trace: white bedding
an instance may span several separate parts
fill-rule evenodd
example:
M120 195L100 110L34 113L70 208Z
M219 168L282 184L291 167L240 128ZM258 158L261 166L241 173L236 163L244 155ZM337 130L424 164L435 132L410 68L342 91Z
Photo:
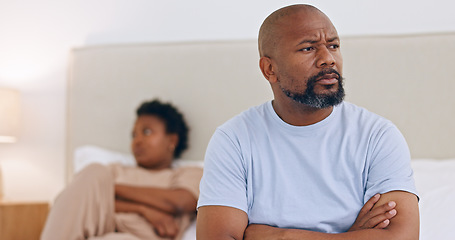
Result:
M420 198L419 206L420 210L420 240L450 240L455 239L455 230L454 226L455 214L455 159L436 160L430 159L416 159L411 162L413 167L416 184Z
M419 205L421 226L420 229L420 240L451 240L450 236L455 236L455 229L453 225L455 218L455 159L436 160L432 159L415 159L411 162L414 174L417 189L419 193L420 201ZM127 165L135 165L135 161L131 154L127 154L118 152L95 146L87 146L76 148L74 159L74 168L76 172L92 162L107 164L115 162ZM183 240L196 240L196 225L194 221L193 224L186 231ZM203 166L203 161L193 161L177 160L174 165L176 167L183 165L192 165Z
M74 153L74 161L73 165L74 173L76 173L83 169L86 166L92 163L97 163L101 164L106 165L114 163L119 163L128 166L137 166L134 158L131 154L123 153L92 145L85 145L76 149ZM203 161L178 159L173 162L173 167L188 166L194 166L203 167Z

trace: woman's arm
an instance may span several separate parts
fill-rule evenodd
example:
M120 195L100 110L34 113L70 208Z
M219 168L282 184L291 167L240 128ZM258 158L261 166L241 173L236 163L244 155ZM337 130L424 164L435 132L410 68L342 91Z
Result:
M169 189L150 187L141 187L117 184L115 186L115 192L116 198L121 199L127 200L131 202L140 203L157 209L164 212L174 215L178 215L183 213L187 213L194 212L196 209L197 199L192 193L187 190L183 189Z
M172 238L176 236L179 230L178 226L174 219L173 215L158 210L141 204L116 199L115 204L115 212L131 212L136 213L144 217L154 228L157 234L161 237Z

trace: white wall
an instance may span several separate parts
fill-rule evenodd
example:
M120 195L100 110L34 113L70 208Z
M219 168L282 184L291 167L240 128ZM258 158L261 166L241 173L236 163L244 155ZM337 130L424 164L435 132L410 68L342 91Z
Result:
M185 1L169 0L72 0L26 0L12 1L0 0L0 86L18 88L22 94L22 115L20 140L16 144L0 144L0 164L2 164L6 199L31 199L52 200L65 185L65 167L66 83L67 59L70 48L86 45L112 43L243 39L256 38L260 23L272 11L282 6L299 2L282 0L252 0L248 1L238 0L224 1L202 0ZM341 35L421 33L455 31L455 16L452 12L455 7L455 2L446 0L421 1L403 0L364 1L360 0L320 0L307 2L316 5L330 16Z

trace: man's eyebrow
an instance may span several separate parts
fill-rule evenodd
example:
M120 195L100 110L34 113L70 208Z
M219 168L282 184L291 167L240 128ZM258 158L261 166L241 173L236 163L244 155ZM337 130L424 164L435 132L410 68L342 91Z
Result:
M340 40L339 39L339 37L334 37L329 39L328 38L328 42L332 42Z
M299 45L307 43L314 44L320 41L318 40L314 40L307 39L303 40L296 45L299 46ZM339 39L339 37L338 36L328 39L327 43L328 42L332 42L340 40Z
M297 44L297 46L307 43L313 44L318 42L318 40L312 40L306 39L304 40L303 40Z

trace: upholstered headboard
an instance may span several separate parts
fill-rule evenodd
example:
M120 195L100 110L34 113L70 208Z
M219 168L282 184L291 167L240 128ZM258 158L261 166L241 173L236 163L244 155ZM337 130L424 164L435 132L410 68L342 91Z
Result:
M258 65L257 41L244 41L171 43L167 44L138 44L95 46L76 48L71 53L68 96L68 160L72 161L73 150L82 145L91 144L123 152L129 152L130 132L135 117L133 112L142 101L157 97L165 101L170 101L180 108L185 115L191 127L189 150L183 155L183 159L203 160L205 148L215 128L231 117L250 107L272 99L270 87L260 72ZM365 37L342 37L341 43L344 60L344 75L348 101L358 104L391 120L399 127L407 139L413 158L446 158L455 157L454 133L455 97L452 92L455 87L455 76L452 71L455 53L455 33L430 35ZM72 173L70 162L68 173Z

